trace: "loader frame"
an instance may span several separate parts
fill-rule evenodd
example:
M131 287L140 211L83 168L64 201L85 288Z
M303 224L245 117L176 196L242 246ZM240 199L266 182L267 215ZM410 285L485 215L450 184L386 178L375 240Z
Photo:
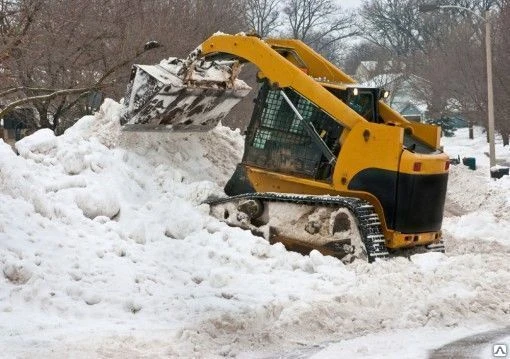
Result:
M440 240L448 167L448 158L440 149L440 128L407 120L381 100L377 101L378 121L370 122L335 96L334 89L344 89L357 84L354 80L299 40L283 39L262 39L253 36L237 35L214 35L205 41L199 49L199 57L210 58L226 54L241 62L250 62L259 68L258 78L274 90L288 95L289 91L307 100L341 128L341 133L338 138L340 150L334 159L330 175L318 179L314 171L297 173L283 169L276 171L273 163L256 162L250 159L250 147L254 146L255 129L248 133L244 158L226 189L227 194L234 195L247 192L270 192L324 195L354 196L370 202L376 209L381 221L388 249L430 244ZM417 186L424 187L423 195L413 189ZM258 120L252 117L251 127ZM274 153L270 147L262 149ZM425 218L426 223L421 223L421 218Z

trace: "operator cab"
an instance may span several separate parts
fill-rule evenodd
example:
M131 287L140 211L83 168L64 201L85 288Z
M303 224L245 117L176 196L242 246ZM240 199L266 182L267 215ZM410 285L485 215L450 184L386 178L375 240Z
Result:
M383 89L379 88L362 87L349 85L344 87L334 84L322 84L325 88L346 104L369 122L380 123L384 121L379 117L378 104L378 100L387 98L389 96L389 92Z

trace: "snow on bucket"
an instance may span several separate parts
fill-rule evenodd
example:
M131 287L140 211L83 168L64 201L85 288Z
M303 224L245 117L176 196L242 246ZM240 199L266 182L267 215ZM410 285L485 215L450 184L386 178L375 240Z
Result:
M215 127L243 97L247 95L251 89L246 83L236 78L238 63L233 61L214 62L202 61L195 61L191 63L186 60L171 58L156 65L133 65L132 73L125 102L126 110L121 121L125 130L144 131L207 131Z

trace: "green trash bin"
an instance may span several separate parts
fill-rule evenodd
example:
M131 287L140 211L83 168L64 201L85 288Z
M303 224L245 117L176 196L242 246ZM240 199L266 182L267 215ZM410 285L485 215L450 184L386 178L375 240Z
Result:
M467 166L468 168L472 170L476 170L476 159L472 157L464 157L462 160L463 165Z

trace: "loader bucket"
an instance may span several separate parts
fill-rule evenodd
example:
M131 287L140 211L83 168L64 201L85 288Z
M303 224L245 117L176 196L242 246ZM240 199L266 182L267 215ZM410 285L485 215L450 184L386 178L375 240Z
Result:
M227 65L206 62L187 64L185 60L172 58L157 65L134 65L125 101L125 112L121 121L125 130L138 131L207 131L215 127L243 97L252 89L242 81L234 78L231 74L237 72Z

